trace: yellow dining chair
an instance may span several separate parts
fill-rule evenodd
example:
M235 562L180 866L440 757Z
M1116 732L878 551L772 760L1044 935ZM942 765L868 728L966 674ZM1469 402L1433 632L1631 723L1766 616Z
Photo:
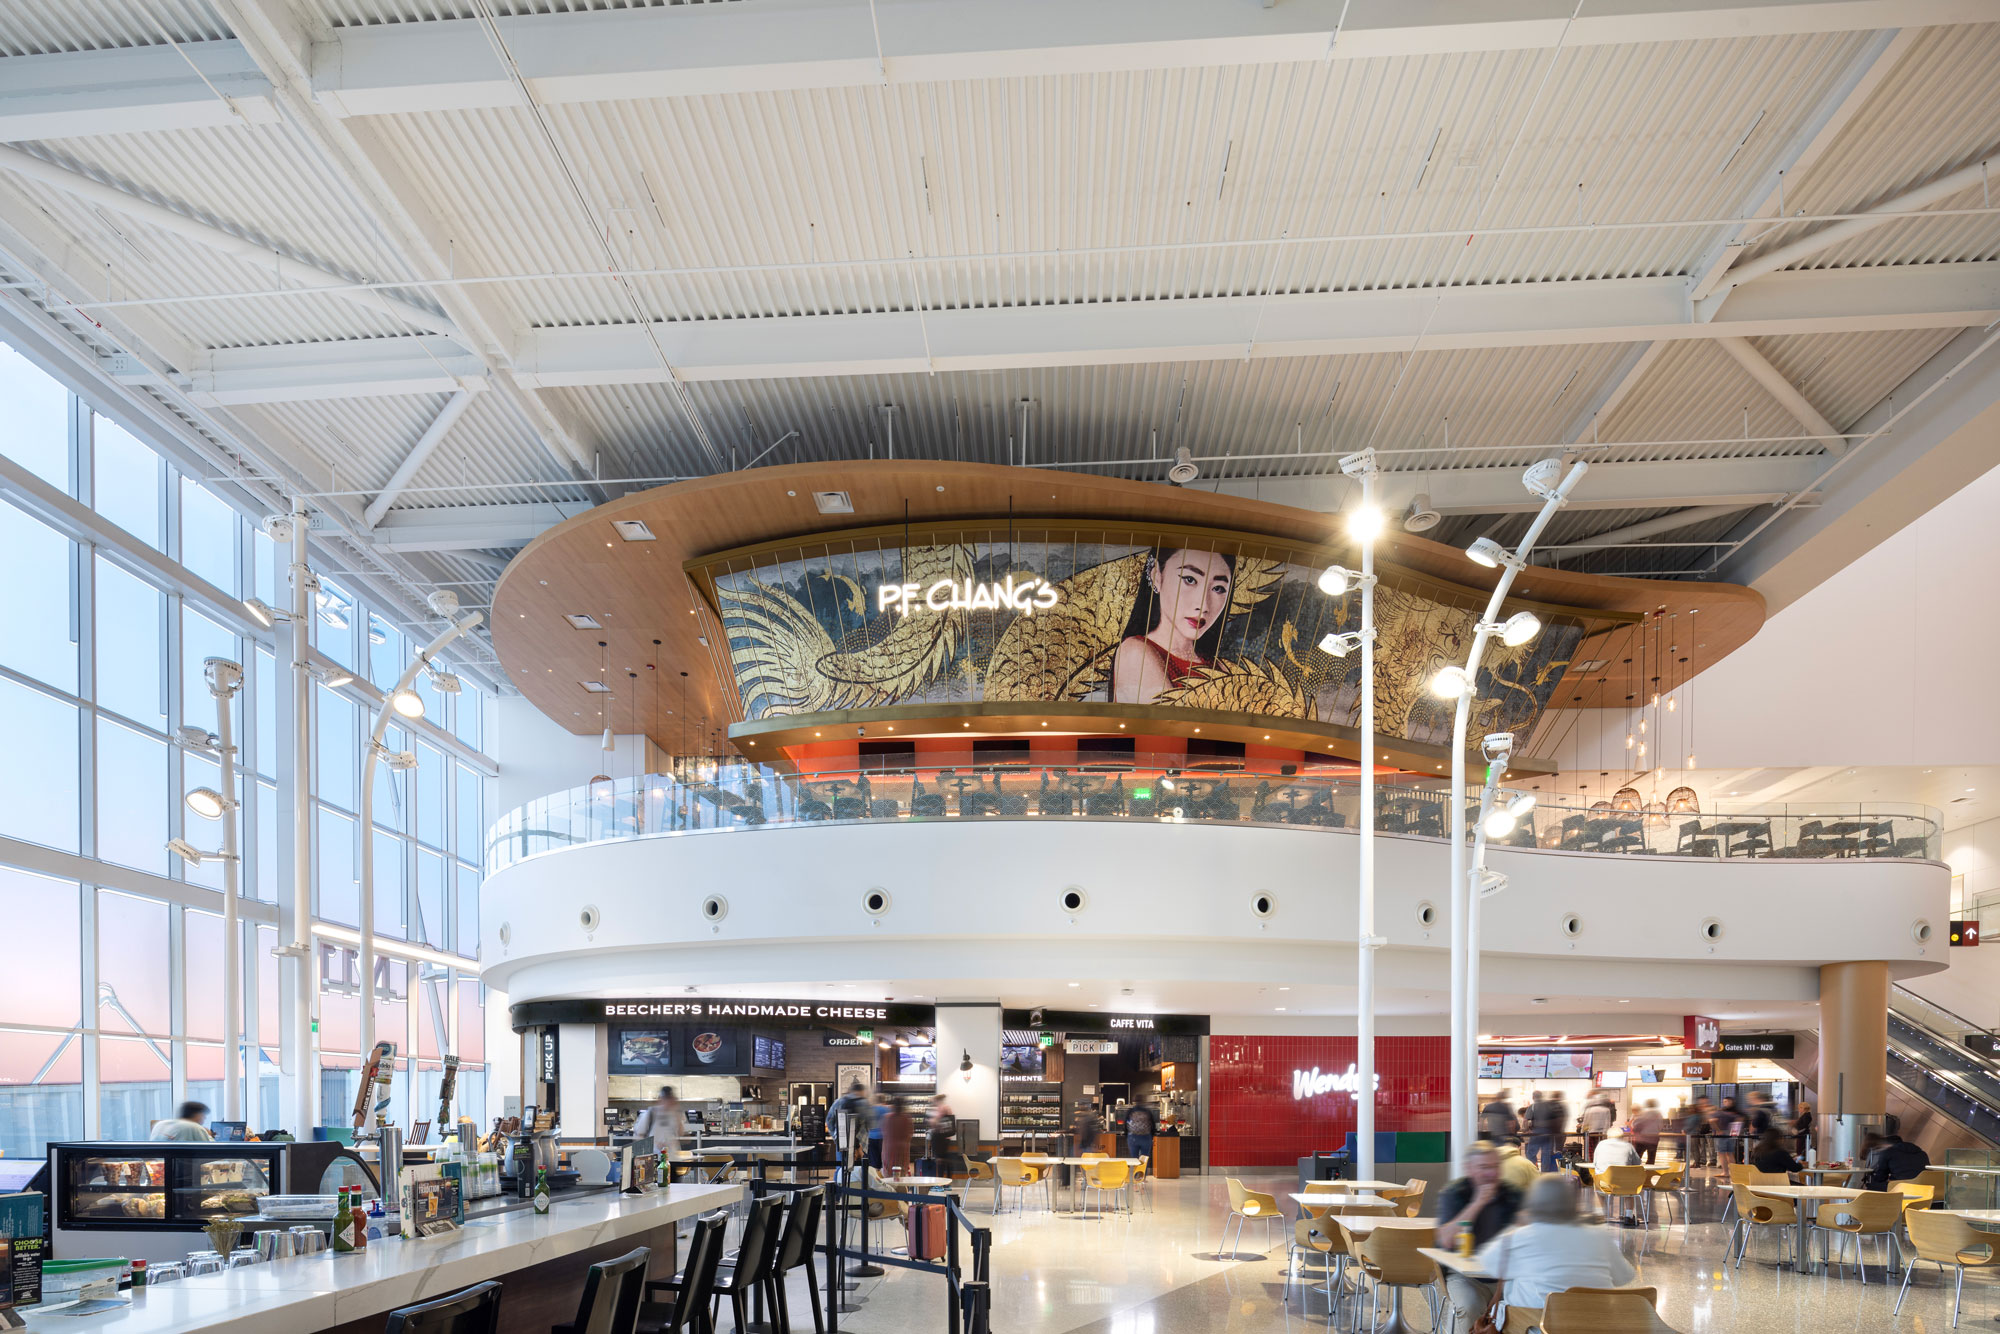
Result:
M1236 1241L1225 1249L1219 1248L1223 1254L1232 1254L1240 1243L1244 1222L1252 1219L1266 1223L1268 1252L1271 1245L1269 1224L1282 1221L1283 1216L1275 1198L1270 1194L1248 1190L1237 1178L1225 1178L1231 1208L1223 1230L1226 1237L1230 1221L1236 1224Z
M1955 1329L1958 1324L1965 1271L1969 1268L1985 1268L2000 1264L2000 1251L1996 1251L1993 1234L1976 1231L1967 1221L1955 1214L1932 1210L1907 1211L1904 1220L1916 1257L1942 1267L1951 1265L1957 1273L1951 1325ZM1899 1312L1914 1266L1913 1261L1905 1267L1903 1284L1892 1317Z
M1106 1159L1091 1162L1085 1169L1085 1201L1087 1206L1089 1191L1098 1191L1100 1202L1107 1192L1116 1191L1125 1193L1128 1213L1130 1209L1130 1164L1122 1160Z
M1649 1170L1643 1166L1631 1165L1607 1166L1593 1172L1593 1183L1599 1195L1605 1199L1632 1200L1635 1217L1643 1207L1649 1178ZM1609 1219L1610 1212L1607 1206L1603 1211Z
M1042 1169L1024 1162L1019 1158L1001 1158L994 1161L996 1203L995 1212L999 1212L1004 1204L1004 1191L1016 1190L1023 1209L1027 1190L1038 1185L1046 1185ZM1052 1198L1048 1207L1053 1210Z
M1677 1164L1669 1167L1649 1169L1643 1205L1646 1220L1650 1225L1652 1203L1655 1198L1680 1204L1684 1227L1688 1221L1686 1200L1683 1194L1686 1182L1684 1165Z
M1891 1182L1888 1190L1903 1198L1904 1209L1929 1209L1935 1199L1936 1192L1934 1187L1914 1180Z
M1850 1200L1822 1203L1814 1217L1811 1229L1822 1234L1823 1259L1830 1262L1831 1235L1838 1233L1855 1239L1855 1264L1865 1285L1866 1274L1861 1237L1884 1237L1884 1255L1889 1260L1888 1273L1893 1278L1900 1255L1898 1228L1905 1212L1902 1197L1890 1192L1865 1191Z
M1356 1271L1357 1298L1362 1283L1370 1289L1369 1329L1376 1327L1384 1288L1416 1288L1423 1292L1429 1308L1431 1330L1440 1327L1438 1265L1420 1253L1422 1248L1435 1244L1435 1232L1427 1228L1378 1227L1356 1242L1349 1234Z
M1543 1311L1540 1327L1542 1334L1677 1334L1658 1314L1656 1287L1614 1289L1596 1288L1573 1288L1551 1294Z
M1741 1242L1737 1253L1736 1268L1740 1269L1752 1234L1758 1228L1788 1229L1797 1225L1798 1219L1795 1203L1788 1199L1757 1196L1750 1185L1736 1184L1730 1187L1737 1207L1736 1233L1740 1234Z

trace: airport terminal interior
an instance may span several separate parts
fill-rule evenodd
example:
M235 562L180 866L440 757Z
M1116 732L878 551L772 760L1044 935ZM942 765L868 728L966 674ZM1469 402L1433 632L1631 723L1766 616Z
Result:
M2000 956L1979 939L2000 872L2000 4L1959 0L13 0L0 9L0 1328L91 1334L828 1334L1939 1332L2000 1322Z

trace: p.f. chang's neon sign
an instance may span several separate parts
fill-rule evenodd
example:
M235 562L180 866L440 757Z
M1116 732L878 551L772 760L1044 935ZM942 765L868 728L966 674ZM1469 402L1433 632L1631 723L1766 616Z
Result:
M1359 1081L1357 1065L1351 1063L1344 1075L1324 1072L1317 1067L1307 1070L1293 1070L1292 1075L1292 1095L1295 1101L1331 1093L1344 1092L1352 1099L1358 1101ZM1379 1090L1381 1079L1379 1073L1374 1076L1374 1087Z
M939 580L926 587L912 583L879 585L876 590L878 613L894 609L898 615L907 615L915 611L943 612L949 610L1011 610L1032 616L1036 610L1048 610L1061 600L1057 589L1042 579L1034 577L1018 581L1010 574L1003 582L977 583L971 580Z

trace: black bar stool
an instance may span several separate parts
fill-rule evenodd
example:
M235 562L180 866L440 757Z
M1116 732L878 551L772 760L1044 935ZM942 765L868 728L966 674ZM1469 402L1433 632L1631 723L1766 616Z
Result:
M716 1274L722 1258L728 1213L719 1209L696 1220L689 1246L687 1263L678 1279L673 1302L645 1302L640 1308L637 1327L640 1334L713 1334L713 1321L710 1309L714 1295ZM656 1285L648 1283L645 1289L650 1292Z
M498 1281L485 1281L448 1296L389 1311L383 1334L496 1334L502 1286Z
M725 1269L727 1274L715 1278L712 1290L714 1296L729 1296L736 1320L736 1330L747 1330L748 1320L743 1298L758 1282L768 1278L770 1266L774 1258L774 1245L781 1237L779 1211L784 1203L782 1195L774 1194L755 1199L750 1204L734 1261L721 1261L718 1266L718 1273ZM650 1281L645 1286L649 1294L684 1290L694 1269L692 1259L688 1268L671 1279ZM763 1275L757 1272L761 1260Z
M640 1247L618 1258L590 1265L575 1321L569 1323L552 1325L550 1334L634 1334L643 1297L646 1271L651 1255L650 1248Z
M791 1327L785 1278L793 1269L804 1268L807 1276L806 1286L810 1300L815 1334L825 1334L813 1255L823 1216L825 1187L796 1192L784 1226L772 1278L774 1305L778 1323L789 1334Z

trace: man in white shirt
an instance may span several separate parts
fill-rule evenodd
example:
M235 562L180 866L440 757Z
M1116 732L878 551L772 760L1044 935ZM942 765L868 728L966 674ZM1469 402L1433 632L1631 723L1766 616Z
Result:
M176 1118L156 1122L148 1137L154 1141L179 1142L209 1142L214 1137L204 1124L210 1109L206 1105L195 1101L188 1101L180 1105Z
M1476 1253L1482 1268L1502 1281L1502 1305L1540 1311L1550 1293L1577 1287L1621 1287L1634 1281L1638 1271L1622 1252L1617 1235L1602 1227L1583 1224L1577 1217L1572 1185L1560 1176L1550 1175L1540 1178L1528 1193L1523 1212L1527 1224L1499 1235ZM1494 1311L1495 1324L1504 1327L1504 1314Z
M1621 1129L1615 1125L1608 1128L1606 1136L1597 1146L1592 1156L1593 1173L1602 1172L1605 1168L1617 1166L1635 1166L1639 1164L1639 1156L1634 1146L1624 1137ZM1621 1213L1625 1206L1621 1203Z

